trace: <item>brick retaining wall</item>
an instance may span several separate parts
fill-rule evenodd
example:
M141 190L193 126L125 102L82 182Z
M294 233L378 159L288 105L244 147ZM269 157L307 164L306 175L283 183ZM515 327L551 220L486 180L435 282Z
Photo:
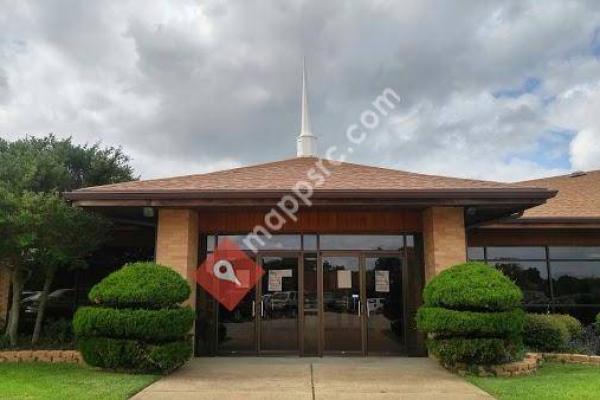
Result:
M544 360L549 361L566 363L573 364L580 364L587 365L600 366L600 356L592 356L577 354L546 353L543 353L542 356Z
M83 364L83 360L80 353L74 350L11 350L9 351L0 351L0 363L5 362L38 362L61 363L72 363Z

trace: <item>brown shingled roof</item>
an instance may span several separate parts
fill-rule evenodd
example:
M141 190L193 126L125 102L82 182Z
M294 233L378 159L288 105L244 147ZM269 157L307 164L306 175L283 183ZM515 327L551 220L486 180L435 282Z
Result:
M307 170L315 168L318 158L302 157L210 173L151 180L136 181L86 188L75 191L74 193L131 193L175 191L250 191L265 190L282 191L289 190L298 180L307 180ZM500 189L523 189L522 185L510 184L488 181L455 178L421 174L349 163L334 165L324 159L323 164L332 173L317 190L445 190L462 189L469 190Z
M541 187L558 190L557 196L551 199L545 204L533 208L526 211L522 219L535 218L600 218L600 170L582 173L578 173L541 179L520 182L520 184L530 187Z

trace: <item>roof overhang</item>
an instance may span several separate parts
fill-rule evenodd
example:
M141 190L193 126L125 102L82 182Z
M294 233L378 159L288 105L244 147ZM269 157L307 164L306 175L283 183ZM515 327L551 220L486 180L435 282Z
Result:
M486 229L600 229L600 217L523 217L521 218L503 220L479 226L479 228Z
M522 212L527 209L545 203L547 199L556 196L556 191L537 188L504 188L500 189L458 189L398 190L315 190L310 197L311 207L345 209L377 209L424 208L434 206L444 206L465 207L465 221L468 226L475 226L485 222L495 220ZM83 190L63 194L70 201L77 206L98 209L106 208L112 214L117 209L132 207L182 207L202 209L226 209L242 207L268 209L274 207L286 196L296 195L290 190L164 190L125 192L89 191ZM307 207L302 198L298 198L299 207Z
M531 206L543 204L547 199L556 196L556 191L536 188L517 188L515 189L465 189L389 190L363 190L359 189L345 190L315 190L310 197L313 202L324 201L324 202L355 203L365 204L370 203L410 204L411 203L424 205L429 204L468 205L491 204L518 204ZM295 194L290 190L167 190L117 192L80 190L64 193L65 198L80 206L199 206L224 205L257 203L257 205L274 204L284 196Z

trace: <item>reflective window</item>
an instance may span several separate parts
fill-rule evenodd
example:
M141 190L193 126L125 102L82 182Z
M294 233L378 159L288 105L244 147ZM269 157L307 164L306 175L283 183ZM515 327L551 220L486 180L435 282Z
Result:
M507 262L495 263L495 267L501 271L513 281L522 289L524 297L524 304L534 304L549 303L551 298L548 277L547 267L546 262L508 261Z
M600 261L571 261L569 262L551 262L551 268L555 303L560 304L600 304Z
M578 247L574 246L572 247L549 247L549 254L551 259L600 259L600 247Z
M301 239L300 235L274 235L270 238L261 235L251 240L251 244L255 246L259 250L301 250ZM248 235L221 235L218 239L227 239L233 241L244 250L248 250L251 248L244 241Z
M314 356L318 355L319 325L319 310L317 286L317 254L308 254L304 256L304 342L304 355L309 355Z
M471 260L483 260L484 258L484 247L469 247L468 250L468 259Z
M399 235L320 235L320 250L376 250L399 251L404 247L403 242L403 236Z
M522 259L539 260L544 260L546 257L545 247L524 247L526 246L518 247L510 247L487 247L487 259L490 260Z
M306 251L316 251L317 249L317 235L303 235L303 249Z
M207 252L211 252L214 251L216 238L215 237L214 235L208 235L207 238Z
M584 306L563 306L559 305L555 307L554 313L567 314L571 315L581 321L585 326L596 322L595 321L596 315L600 314L600 305Z

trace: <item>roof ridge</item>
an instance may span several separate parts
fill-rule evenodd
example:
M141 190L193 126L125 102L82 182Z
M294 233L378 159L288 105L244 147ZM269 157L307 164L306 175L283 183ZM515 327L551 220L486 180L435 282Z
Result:
M511 183L522 183L537 182L550 180L571 177L572 174L580 171L585 173L585 175L584 176L589 174L600 173L600 169L595 169L597 170L575 170L567 174L555 175L550 176L541 178L524 180L525 181L516 181Z

